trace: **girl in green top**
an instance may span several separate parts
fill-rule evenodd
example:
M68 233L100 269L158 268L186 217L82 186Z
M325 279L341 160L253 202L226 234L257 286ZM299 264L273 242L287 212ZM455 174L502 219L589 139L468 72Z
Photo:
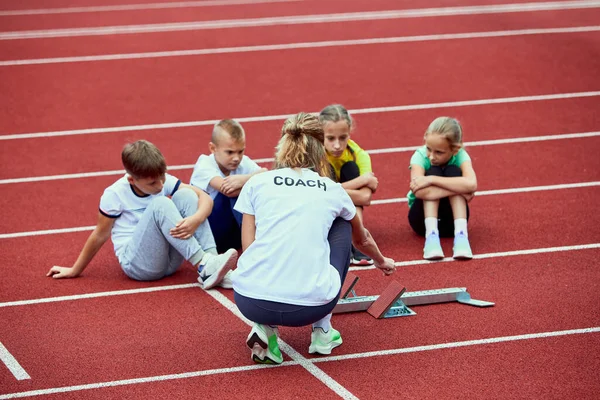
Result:
M469 215L468 203L473 197L477 188L476 176L469 156L463 148L462 129L457 119L448 117L438 117L429 126L424 135L425 145L415 151L410 161L411 176L410 189L408 196L409 213L408 218L411 226L415 232L425 237L424 258L430 260L440 259L444 256L439 237L454 237L453 257L457 259L469 259L473 257L468 239L467 222Z

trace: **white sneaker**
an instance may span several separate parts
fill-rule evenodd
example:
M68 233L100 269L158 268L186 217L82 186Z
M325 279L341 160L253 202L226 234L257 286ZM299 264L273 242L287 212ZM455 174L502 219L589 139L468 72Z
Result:
M283 357L278 344L278 337L279 333L277 328L272 327L265 325L254 323L251 331L247 338L246 344L251 350L251 358L254 362L262 364L281 364L283 361Z
M432 232L426 237L425 244L423 252L423 258L427 260L436 260L443 259L444 257L443 249L442 249L439 236L436 232Z
M326 333L323 328L317 327L313 329L311 335L311 343L309 347L309 353L311 354L318 353L324 355L329 355L333 349L343 343L340 332L331 327Z
M203 268L199 275L198 282L202 285L203 289L208 290L218 285L229 271L236 265L238 256L237 250L233 249L229 249L225 253L218 255L207 253L204 256L200 264Z
M219 286L225 289L232 289L233 287L233 283L231 277L233 270L232 272L231 270L227 272L221 281L218 285Z

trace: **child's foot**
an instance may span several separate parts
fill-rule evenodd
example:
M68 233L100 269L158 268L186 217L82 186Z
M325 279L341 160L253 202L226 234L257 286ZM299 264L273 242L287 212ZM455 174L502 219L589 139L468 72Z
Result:
M453 259L472 259L473 257L472 251L469 244L468 237L462 231L455 235L454 239L453 254Z
M255 323L253 326L246 343L251 350L251 358L254 362L262 364L280 364L283 362L283 358L277 342L278 336L278 330L269 326Z
M352 254L351 263L352 265L361 266L366 266L373 265L373 260L369 257L358 250L356 248L352 247Z
M309 347L309 353L312 354L316 353L324 355L329 355L333 349L343 343L340 332L331 327L326 333L323 328L317 327L313 329L311 335L311 343Z
M436 260L444 258L443 251L440 242L439 234L436 232L432 232L434 233L429 234L426 238L425 244L423 252L423 258L427 260Z
M237 250L233 249L229 249L225 253L218 255L207 253L203 257L199 267L199 276L198 281L205 290L211 289L221 283L227 272L231 270L236 264L238 256Z
M227 272L221 281L217 285L225 289L232 289L233 287L232 279L231 278L232 271L231 270Z

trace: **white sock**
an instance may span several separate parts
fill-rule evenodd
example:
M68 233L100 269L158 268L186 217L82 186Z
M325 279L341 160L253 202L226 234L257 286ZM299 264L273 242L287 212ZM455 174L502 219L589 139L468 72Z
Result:
M312 324L313 329L318 327L322 328L324 332L328 332L331 327L331 318L332 314L329 314L325 316L325 317L318 321Z
M468 237L467 226L467 219L463 218L459 218L454 220L454 235L456 236L461 232L465 233L463 234Z
M425 225L426 232L425 235L427 237L432 233L436 232L435 233L439 235L438 228L438 219L433 217L428 217L424 219Z

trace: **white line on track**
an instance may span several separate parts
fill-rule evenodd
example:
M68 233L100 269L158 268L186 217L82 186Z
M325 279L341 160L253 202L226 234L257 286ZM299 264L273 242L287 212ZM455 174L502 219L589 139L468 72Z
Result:
M592 97L600 96L600 91L587 91L585 92L578 92L554 94L522 96L513 97L455 101L383 107L378 107L348 110L352 114L365 114L395 112L430 109L473 106L541 101L559 100ZM202 120L196 121L150 124L126 126L95 128L29 133L0 135L0 140L11 140L76 135L123 132L149 130L181 128L201 126L212 126L219 120ZM291 114L249 117L239 117L233 118L241 123L274 121L287 119Z
M303 24L332 23L355 21L368 21L390 19L434 17L504 13L562 10L596 8L600 7L600 1L594 0L585 0L583 1L566 1L535 3L527 3L454 7L396 10L313 15L286 16L259 18L187 22L133 25L93 27L24 31L0 32L0 40L14 40L46 38L88 36L149 33L213 29L220 29Z
M299 1L300 0L212 0L208 1L189 1L177 2L115 5L105 6L72 7L60 8L34 9L8 10L4 10L0 11L0 16L13 16L36 15L79 13L92 13L122 11L149 10L163 9L184 8L243 5L248 5L270 3L287 3Z
M338 395L344 399L358 400L358 398L323 371L320 369L280 338L278 341L281 350L287 354L294 361L305 369L312 375L328 387ZM243 316L235 304L224 295L216 290L210 290L206 292L223 306L248 325L251 326L254 324Z
M197 283L182 284L123 290L112 291L53 297L24 300L10 301L0 303L0 308L8 307L25 306L48 303L79 300L112 296L125 295L171 290L187 289L201 286ZM544 248L517 250L513 251L481 254L475 255L473 259L483 259L508 257L537 254L579 251L583 250L600 249L600 243L586 244ZM417 260L400 262L396 262L396 266L401 267L408 267L416 265L431 264L438 262L450 262L457 261L449 257L439 261ZM373 269L376 267L351 267L350 270L355 271L360 271Z
M525 193L528 192L556 190L572 189L592 187L600 186L600 181L594 181L590 182L582 182L576 183L551 185L528 187L500 189L485 191L478 191L475 196L481 196L503 194ZM10 239L14 238L69 233L85 231L92 231L96 226L85 226L81 227L67 228L45 230L5 233L0 234L0 239ZM402 198L398 198L375 200L371 202L372 206L376 205L407 202L407 197Z
M600 327L584 328L556 331L525 334L472 340L411 347L342 355L305 359L309 363L315 363L350 360L364 358L430 351L464 347L484 345L516 341L540 339L574 335L591 334L600 332ZM300 365L299 361L287 361L278 366L252 365L237 367L225 368L149 377L79 385L4 394L0 394L0 400L46 395L112 387L190 378L204 376L249 371L267 368L282 368Z
M583 26L577 27L515 30L442 34L425 35L379 38L295 43L231 47L151 52L97 55L13 60L0 61L0 66L33 65L84 62L109 61L139 59L192 56L219 54L257 52L288 50L350 46L389 44L428 41L486 38L570 33L595 32L600 30L600 26Z
M596 132L589 132L525 137L465 142L465 146L471 147L497 145L502 144L512 144L530 142L586 138L600 136L600 131ZM5 184L28 183L46 181L86 178L105 176L122 175L126 172L123 170L110 170L106 171L102 171L82 173L17 178L0 179L0 185ZM407 152L416 150L419 146L373 149L367 151L370 155ZM169 171L193 169L194 164L188 164L184 165L174 165L168 167ZM273 162L273 158L253 158L254 161L261 164Z
M11 353L7 350L5 346L0 342L0 359L7 367L17 380L26 380L31 378Z

